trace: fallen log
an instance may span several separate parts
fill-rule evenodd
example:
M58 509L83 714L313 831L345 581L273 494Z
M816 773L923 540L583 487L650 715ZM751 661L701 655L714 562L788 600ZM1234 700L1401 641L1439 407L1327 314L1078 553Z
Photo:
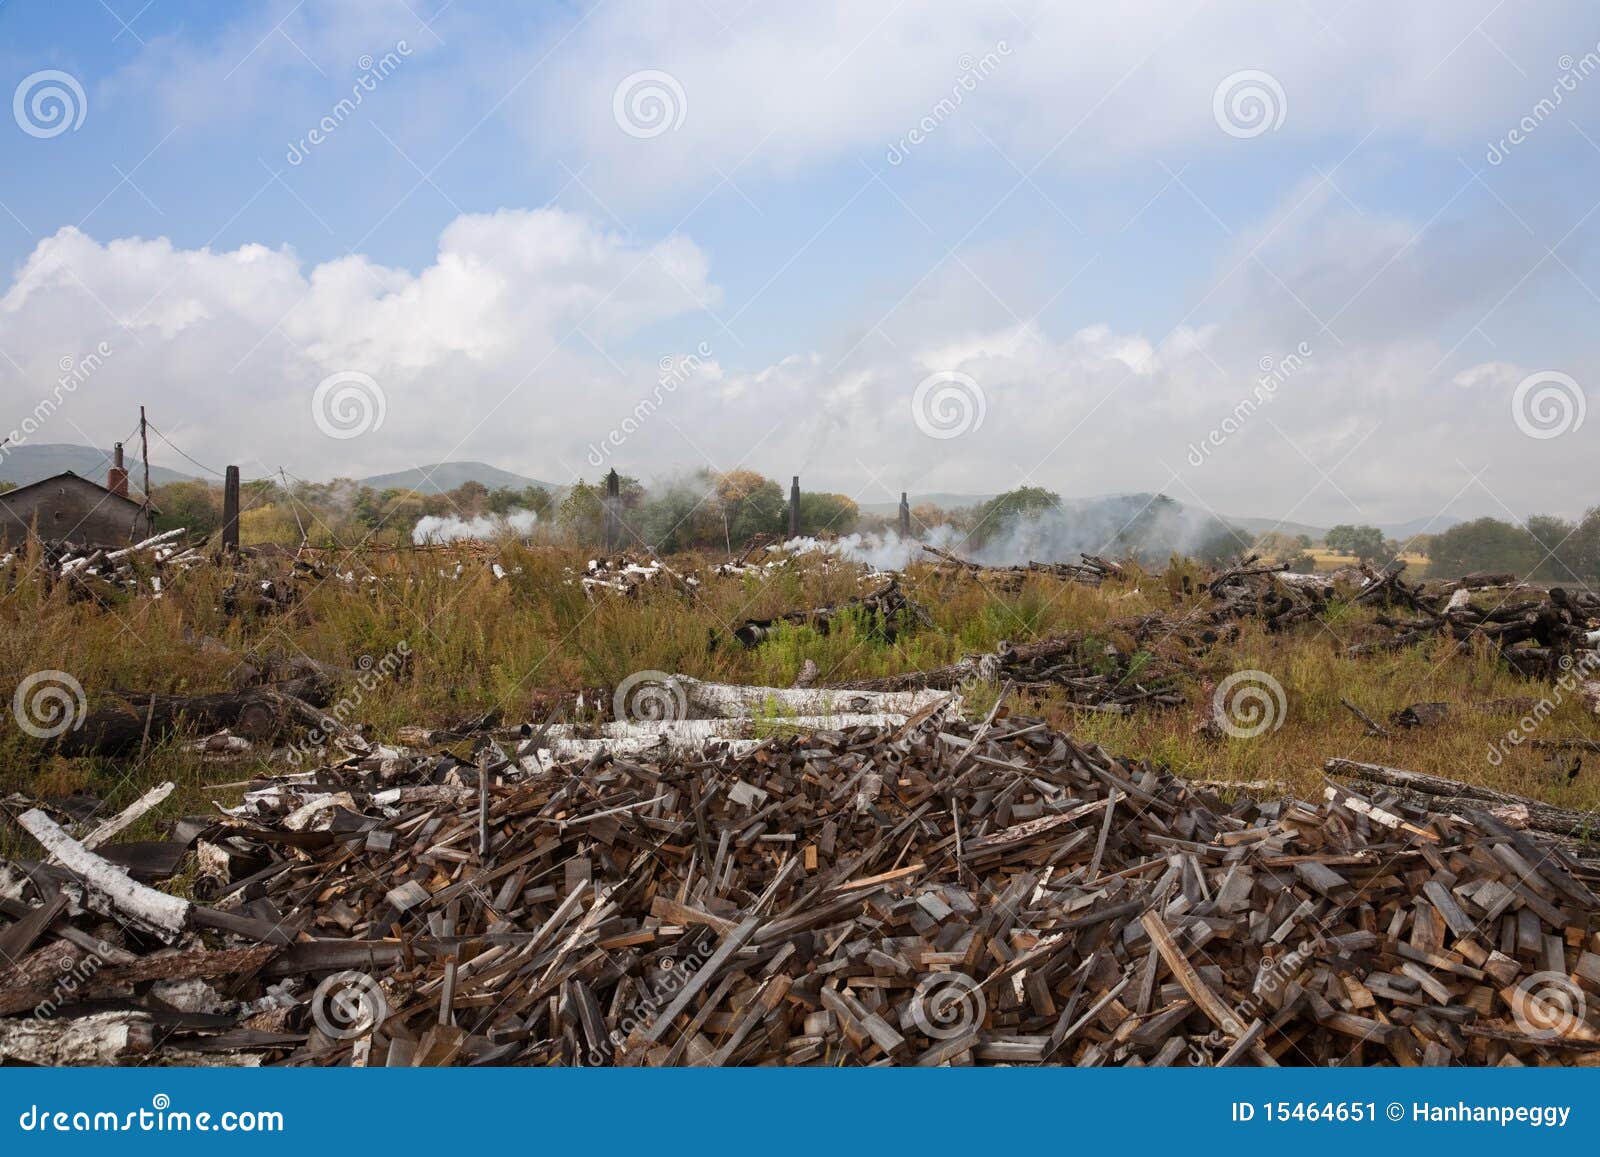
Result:
M1454 801L1527 809L1528 827L1550 834L1571 838L1596 826L1594 814L1547 804L1521 796L1442 777L1342 758L1333 758L1326 762L1324 769L1330 775L1350 777L1399 789L1429 799L1435 808L1446 808Z
M186 927L192 906L186 901L135 882L121 870L74 840L42 811L34 807L18 817L18 823L67 869L123 916L170 938L175 936Z
M67 757L124 755L137 751L148 741L158 741L181 730L204 734L227 730L257 741L267 741L282 732L288 721L280 695L308 702L327 703L332 685L318 674L289 682L224 693L188 696L127 692L117 693L126 706L99 707L86 714L80 727L64 732L56 742L56 751Z

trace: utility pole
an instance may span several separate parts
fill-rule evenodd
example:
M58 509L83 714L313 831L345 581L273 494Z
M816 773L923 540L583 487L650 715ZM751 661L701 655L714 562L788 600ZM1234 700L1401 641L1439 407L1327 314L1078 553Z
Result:
M603 534L605 551L609 554L618 548L620 536L619 532L620 510L620 477L614 467L606 477L606 493L603 510Z
M148 439L145 407L140 405L140 423L141 453L143 464L143 486L141 504L141 517L144 533L147 535L154 531L154 520L150 495Z
M145 407L140 405L140 424L141 454L143 465L143 495L142 504L146 509L150 506L149 458L148 448L147 425Z
M237 554L239 550L240 478L240 471L238 465L227 465L225 476L222 539L222 549L225 554Z

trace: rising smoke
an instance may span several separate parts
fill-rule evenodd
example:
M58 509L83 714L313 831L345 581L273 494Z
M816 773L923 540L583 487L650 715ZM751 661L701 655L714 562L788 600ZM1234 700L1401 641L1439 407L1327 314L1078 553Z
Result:
M1173 554L1190 555L1232 554L1248 547L1251 536L1235 533L1219 519L1160 495L1137 494L1064 501L1060 507L1013 517L966 531L947 525L930 528L919 537L904 539L892 531L882 534L852 534L835 540L795 539L783 545L791 553L826 550L882 570L899 570L919 558L926 560L923 545L937 546L984 565L1006 566L1037 562L1077 562L1083 553L1118 558L1132 556L1145 563L1160 564Z
M466 520L453 516L423 516L412 531L413 543L417 545L453 542L468 539L488 540L512 535L523 538L531 537L538 522L537 512L523 509L514 509L503 515L486 515Z

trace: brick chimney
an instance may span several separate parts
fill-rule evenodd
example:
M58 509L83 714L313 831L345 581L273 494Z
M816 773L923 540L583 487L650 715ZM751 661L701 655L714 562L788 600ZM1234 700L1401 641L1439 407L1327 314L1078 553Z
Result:
M125 498L128 498L128 474L124 464L123 444L119 442L114 445L113 463L108 472L106 487L113 493Z

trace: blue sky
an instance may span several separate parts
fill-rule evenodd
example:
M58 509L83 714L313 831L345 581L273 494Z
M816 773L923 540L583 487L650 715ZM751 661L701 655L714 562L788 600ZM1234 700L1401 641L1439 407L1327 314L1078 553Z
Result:
M741 464L879 501L903 489L986 493L1029 482L1072 494L1161 490L1195 506L1326 524L1459 514L1577 513L1594 500L1593 426L1579 421L1594 390L1600 184L1600 18L1582 5L1135 2L1109 10L1037 3L759 5L730 1L523 5L423 0L221 6L168 0L0 0L0 88L22 100L0 133L0 401L20 418L56 387L62 363L111 348L30 440L105 443L125 432L138 403L196 458L322 478L470 457L557 482L598 473L595 458L645 476ZM73 128L26 103L44 72L70 76ZM357 375L357 412L317 422L334 375ZM683 382L663 390L660 367L700 350ZM1266 390L1262 370L1292 366Z

